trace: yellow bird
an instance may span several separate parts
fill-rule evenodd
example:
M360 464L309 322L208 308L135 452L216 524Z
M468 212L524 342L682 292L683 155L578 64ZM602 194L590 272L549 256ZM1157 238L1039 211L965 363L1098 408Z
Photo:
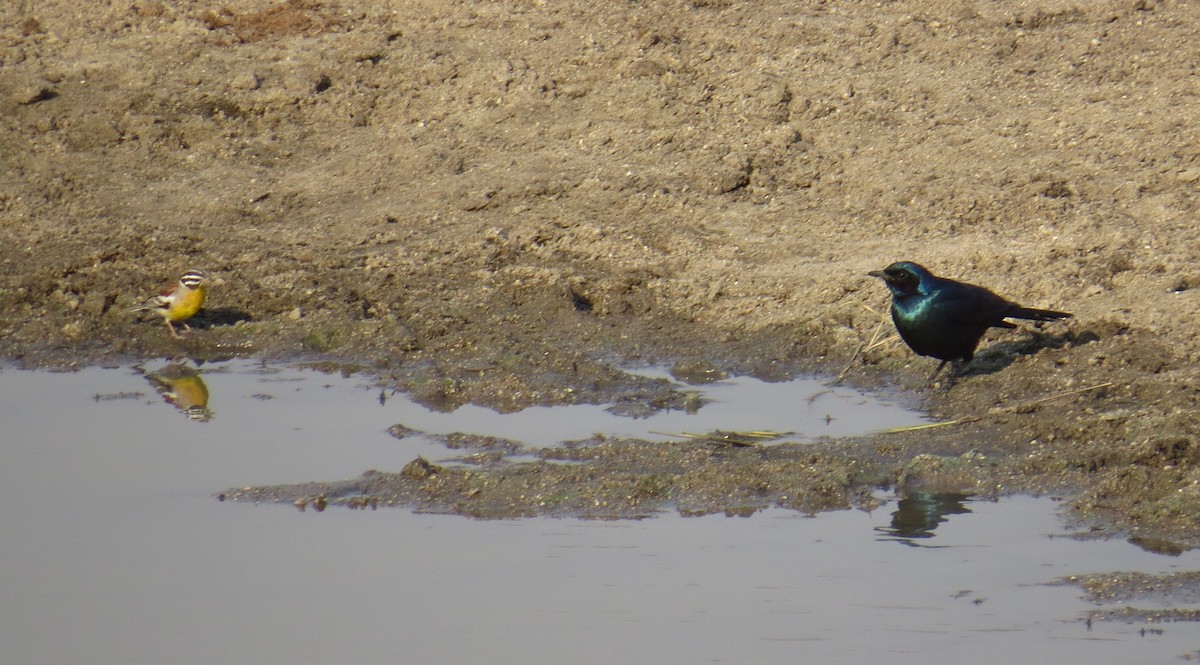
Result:
M205 271L193 269L184 273L178 284L158 295L147 300L144 304L128 311L154 311L164 318L164 322L173 337L180 337L173 324L179 322L187 333L191 330L186 321L197 313L204 304L209 278Z

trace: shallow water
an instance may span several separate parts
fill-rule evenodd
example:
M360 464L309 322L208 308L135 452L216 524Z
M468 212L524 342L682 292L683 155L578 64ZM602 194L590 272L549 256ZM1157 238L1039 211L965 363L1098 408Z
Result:
M486 522L398 510L299 512L290 507L219 503L212 494L229 486L349 477L369 468L397 470L419 453L438 458L452 454L417 436L397 441L384 431L397 422L429 432L489 430L463 413L433 414L396 397L382 405L361 379L232 362L205 370L211 420L190 419L161 400L145 377L129 369L88 369L74 374L0 371L0 400L6 424L0 477L0 641L6 663L398 663L608 663L612 662L859 663L880 657L891 663L1174 662L1200 647L1200 628L1191 624L1154 625L1164 632L1142 634L1141 625L1098 621L1090 631L1080 618L1091 608L1076 588L1043 584L1066 575L1118 570L1157 572L1197 569L1200 556L1193 551L1174 558L1151 554L1122 541L1080 541L1068 537L1050 500L1017 497L990 504L953 497L917 497L868 513L849 511L811 517L776 509L745 518L660 516L650 520L613 522L543 519ZM652 430L703 431L708 425L655 423L630 420ZM908 424L916 415L870 422L871 428ZM866 422L840 404L833 421Z
M894 402L871 397L847 388L830 388L820 380L802 378L784 382L766 382L750 377L734 377L697 387L673 381L668 371L644 368L635 374L671 381L679 391L701 393L705 404L693 413L681 410L662 410L643 418L623 417L610 413L607 405L584 405L534 407L515 413L502 414L483 407L467 405L449 413L434 412L404 399L396 406L401 423L413 429L433 434L467 433L482 434L519 441L528 447L542 447L565 441L585 439L594 434L635 437L651 440L664 440L683 433L708 433L716 430L794 433L788 440L808 440L823 436L838 437L862 434L885 428L909 426L927 422L921 415Z

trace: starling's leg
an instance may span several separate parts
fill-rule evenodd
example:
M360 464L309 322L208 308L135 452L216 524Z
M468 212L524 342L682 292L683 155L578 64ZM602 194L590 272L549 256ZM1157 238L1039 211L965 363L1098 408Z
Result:
M959 359L952 362L951 367L951 371L947 379L946 389L948 390L956 384L958 378L964 373L968 361Z
M183 327L185 333L190 333L191 331L190 325L187 324L186 321L180 322Z
M173 337L179 340L180 336L174 327L171 321L165 319L165 323L172 337Z
M927 380L927 385L932 387L935 379L947 363L949 361L943 360L937 367Z

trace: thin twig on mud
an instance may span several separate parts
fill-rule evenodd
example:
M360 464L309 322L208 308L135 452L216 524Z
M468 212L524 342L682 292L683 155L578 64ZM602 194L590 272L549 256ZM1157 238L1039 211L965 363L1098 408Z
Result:
M877 433L881 434L887 434L908 432L962 424L969 422L973 422L981 419L981 416L972 416L961 419L935 422L912 426L899 427L882 430Z
M715 430L717 431L702 434L696 433L677 433L655 432L651 433L667 436L680 437L715 444L742 447L752 447L760 445L760 443L780 438L790 433L786 432L764 431L748 431L742 432Z
M831 381L829 385L836 385L842 380L852 367L862 353L875 347L880 333L886 321L886 316L880 315L880 320L875 328L869 341L865 343L861 343L852 356L850 360L841 372ZM875 310L863 303L863 307L869 312L878 314Z
M1020 403L1011 407L1005 407L1005 410L1009 410L1017 412L1039 404L1061 398L1113 386L1111 381L1082 388L1055 394L1042 398Z
M1021 413L1032 407L1051 401L1112 386L1112 381L1067 391L1005 407L1000 407L991 411L988 415L994 415L1012 413ZM961 424L978 421L984 419L986 415L976 415L954 420L936 422L913 426L893 428L880 431L879 434L885 434L906 432Z

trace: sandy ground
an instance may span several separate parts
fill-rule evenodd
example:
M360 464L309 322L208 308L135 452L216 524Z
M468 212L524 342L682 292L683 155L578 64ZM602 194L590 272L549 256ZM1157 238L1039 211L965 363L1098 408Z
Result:
M582 513L631 514L664 506L737 512L777 504L816 509L869 503L875 488L1070 491L1079 516L1134 535L1200 544L1200 448L1194 411L1200 396L1195 329L1200 277L1196 195L1200 182L1200 6L1177 2L728 2L449 1L261 2L17 0L0 6L0 353L26 365L71 365L156 356L318 358L357 364L440 409L470 401L508 410L531 404L621 399L658 406L671 399L653 386L627 383L613 361L676 361L684 374L700 368L781 377L805 370L841 372L851 384L919 389L932 364L894 341L855 355L877 333L888 295L866 272L903 258L991 288L1026 305L1072 311L1072 323L990 335L970 375L952 389L918 392L923 405L960 425L812 448L728 449L667 453L636 442L598 442L562 454L591 459L588 475L548 463L465 472L421 467L351 482L384 501L478 514ZM194 266L220 278L194 334L181 343L123 311ZM559 498L550 508L496 488L510 475ZM276 488L255 496L308 496Z

